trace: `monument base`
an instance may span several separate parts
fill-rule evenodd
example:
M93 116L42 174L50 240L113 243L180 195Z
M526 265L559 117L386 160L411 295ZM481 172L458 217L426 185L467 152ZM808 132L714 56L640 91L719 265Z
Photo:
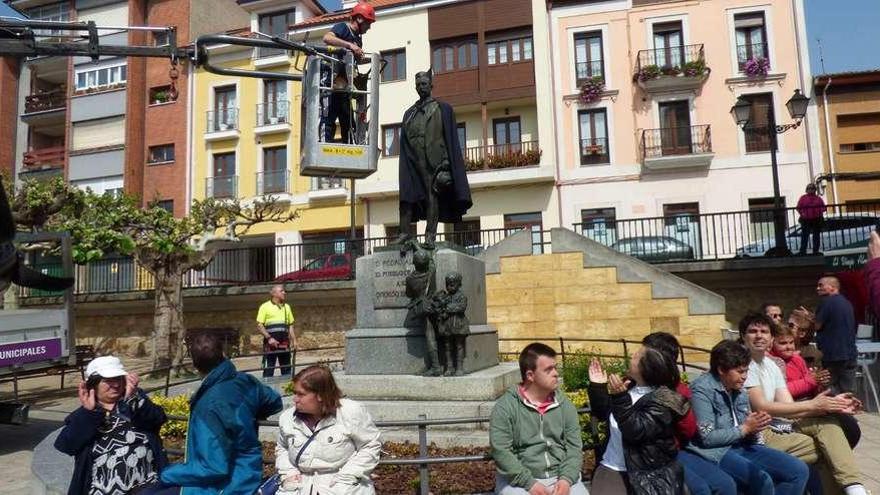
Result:
M346 333L345 373L352 375L419 375L426 369L426 349L425 334L417 330L400 327L388 328L356 328ZM466 356L464 362L464 373L471 373L497 365L498 361L498 337L495 329L487 325L472 325L466 341Z

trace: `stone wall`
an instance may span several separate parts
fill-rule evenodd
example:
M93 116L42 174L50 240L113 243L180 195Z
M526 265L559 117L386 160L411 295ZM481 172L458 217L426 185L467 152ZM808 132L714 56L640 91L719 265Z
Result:
M682 344L710 348L721 339L720 329L725 325L725 314L690 315L686 298L653 298L651 283L620 283L615 267L584 268L583 253L573 252L532 256L501 257L500 273L487 275L488 320L498 330L499 338L544 338L639 339L653 331L667 331L677 336ZM621 353L621 344L571 343L570 347L612 353ZM502 351L515 351L521 349L525 342L501 342Z
M136 307L130 307L120 314L115 311L79 311L76 318L77 343L94 345L99 353L118 353L124 356L137 357L149 354L151 342L150 338L153 324L152 301L146 301ZM295 325L300 347L310 347L344 345L344 332L354 327L355 321L353 293L349 302L335 300L330 304L320 304L313 302L293 306L296 317ZM250 308L213 310L199 307L190 309L185 307L185 322L188 329L211 328L229 328L239 333L241 352L258 352L261 342L255 327L256 306ZM232 305L224 304L225 297L215 297L214 308L227 308Z

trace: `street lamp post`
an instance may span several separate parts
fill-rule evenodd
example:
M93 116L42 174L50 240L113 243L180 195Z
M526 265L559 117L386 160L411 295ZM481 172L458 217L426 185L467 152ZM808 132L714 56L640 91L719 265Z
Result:
M785 237L785 213L780 190L777 157L778 140L777 135L799 127L806 113L809 102L809 98L801 94L800 90L795 89L794 94L786 104L789 114L796 121L788 124L777 125L772 105L768 106L767 126L751 126L752 103L740 96L730 110L738 126L742 128L745 134L760 135L765 135L769 137L774 201L774 220L775 246L766 252L768 256L786 256L791 255Z

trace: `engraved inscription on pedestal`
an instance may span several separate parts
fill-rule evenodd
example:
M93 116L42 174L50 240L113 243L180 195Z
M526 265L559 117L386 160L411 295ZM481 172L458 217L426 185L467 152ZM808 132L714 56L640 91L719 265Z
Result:
M412 254L408 252L404 257L396 252L388 252L377 255L374 263L373 286L373 301L375 309L388 308L407 308L409 300L406 295L406 277L413 269Z

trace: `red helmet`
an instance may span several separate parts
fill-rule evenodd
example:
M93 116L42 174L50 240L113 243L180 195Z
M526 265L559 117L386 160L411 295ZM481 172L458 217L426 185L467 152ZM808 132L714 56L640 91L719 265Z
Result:
M375 11L373 7L365 2L359 1L353 8L351 14L353 17L359 15L361 16L370 23L375 22L376 18L375 15Z

